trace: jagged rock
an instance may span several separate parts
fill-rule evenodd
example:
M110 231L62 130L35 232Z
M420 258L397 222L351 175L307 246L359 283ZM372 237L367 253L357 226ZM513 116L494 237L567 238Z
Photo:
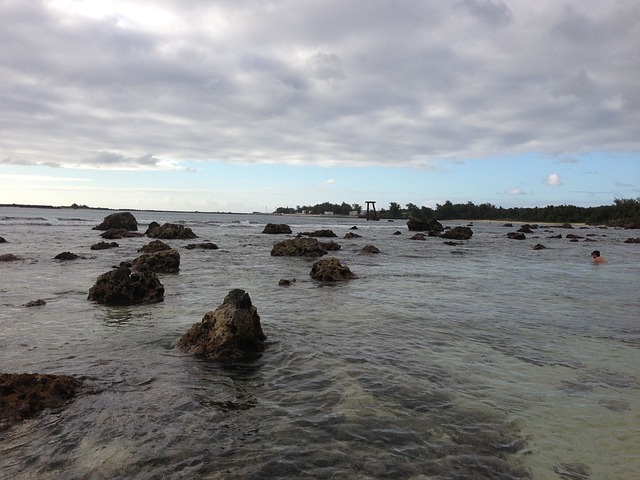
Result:
M361 235L356 234L351 232L349 232L343 237L346 239L350 239L361 238Z
M90 248L92 250L101 250L119 247L118 243L114 242L106 242L102 241L92 245Z
M313 257L326 255L329 249L335 250L341 248L336 242L321 242L314 238L297 237L293 239L289 239L276 243L273 247L271 253L272 256L300 256Z
M522 225L517 231L523 233L533 233L533 232L530 225L528 224L524 224L526 225Z
M89 290L88 299L99 303L113 305L130 305L146 303L154 303L163 301L164 292L164 288L158 279L155 273L151 271L137 272L132 272L129 267L121 265L121 266L98 277L93 287Z
M229 291L222 304L215 310L205 314L201 322L193 325L186 334L182 336L178 343L178 347L185 351L207 359L223 362L244 361L254 359L264 350L266 337L261 327L260 320L257 310L252 304L249 294L239 288Z
M67 403L75 397L82 384L82 380L66 375L51 375L28 373L0 373L0 432L22 420L33 417L43 410L49 408L57 408Z
M126 230L127 229L108 229L100 235L102 238L111 240L116 239L128 238L133 237L140 237L143 235L139 232Z
M373 245L365 245L360 251L360 253L367 254L376 254L380 253L380 250L376 247Z
M279 286L290 286L291 284L296 282L296 279L294 278L292 279L280 279L279 282Z
M316 230L311 232L307 232L299 233L298 236L319 237L337 237L337 236L332 230L328 229L322 229L320 230Z
M355 276L347 266L341 264L337 258L330 258L319 260L314 263L311 270L310 275L314 279L326 282L336 282L355 278Z
M0 262L8 262L21 260L23 259L13 254L7 253L9 254L4 254L0 255Z
M57 260L64 261L70 261L82 258L76 254L69 252L63 252L53 257Z
M131 231L138 231L138 226L137 221L131 212L120 212L111 214L104 218L103 222L99 225L93 228L93 230L102 230L121 229Z
M441 234L442 239L443 238L457 240L467 240L472 238L473 232L470 227L457 226L448 230Z
M409 230L412 231L428 232L428 236L435 236L439 234L444 231L444 227L437 220L431 219L427 220L417 219L412 217L408 220L407 225Z
M8 243L6 239L5 238L0 236L0 243Z
M176 273L179 271L180 263L180 254L174 249L167 250L162 250L151 253L146 253L132 261L132 269L139 271L151 271L157 273Z
M145 253L153 253L166 250L170 250L172 247L165 243L160 240L154 240L146 245L138 249L138 252Z
M148 237L164 239L190 239L197 238L197 235L193 232L191 228L176 224L166 223L161 226L156 222L151 222L151 223L145 233Z
M544 246L545 245L540 244L536 244L533 248L533 250L540 250L548 248Z
M187 249L195 249L214 250L219 249L219 248L216 244L209 242L202 242L204 243L196 244L189 244L184 247Z
M41 299L36 299L38 300L34 300L27 302L28 303L24 304L24 307L31 308L29 307L44 306L46 303L46 301Z
M354 225L355 226L350 227L350 230L358 230L358 227Z
M269 223L264 227L263 234L291 234L292 231L289 225L285 224L279 224Z
M520 240L525 240L526 238L525 234L521 232L511 232L507 234L507 238L511 239Z
M392 234L395 235L402 235L402 232L398 231L396 231Z

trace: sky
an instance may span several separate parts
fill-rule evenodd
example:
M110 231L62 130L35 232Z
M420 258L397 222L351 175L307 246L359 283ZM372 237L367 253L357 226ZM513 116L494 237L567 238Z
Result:
M0 0L0 203L63 205L77 204L118 209L259 212L326 202L364 205L368 200L385 209L390 202L432 207L445 202L527 207L568 204L582 206L611 205L616 198L640 198L640 3L636 0L357 0L134 0Z

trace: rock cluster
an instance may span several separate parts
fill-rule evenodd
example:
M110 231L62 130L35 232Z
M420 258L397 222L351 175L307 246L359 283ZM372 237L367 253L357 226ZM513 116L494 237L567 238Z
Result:
M412 231L428 232L428 236L435 236L439 234L445 230L441 223L436 220L432 219L427 220L417 219L412 217L408 220L407 225L409 230Z
M470 227L462 226L457 226L447 230L443 232L440 236L443 238L455 240L467 240L472 238L473 232Z
M298 236L319 237L337 237L337 236L332 230L328 229L319 229L321 230L317 230L310 232L303 232L298 234Z
M253 306L248 293L241 289L234 289L229 292L222 303L216 310L206 313L200 323L194 324L186 334L182 336L178 343L178 347L185 351L207 359L223 362L244 361L252 359L259 355L265 348L266 337L262 330L257 309Z
M152 238L167 239L190 239L197 238L197 235L193 232L191 228L176 224L166 223L161 225L156 222L151 222L145 233L145 235Z

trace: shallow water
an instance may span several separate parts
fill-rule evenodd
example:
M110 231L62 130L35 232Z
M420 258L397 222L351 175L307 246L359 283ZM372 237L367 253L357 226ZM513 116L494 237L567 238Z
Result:
M121 261L134 259L148 238L121 239L116 250L91 251L89 247L102 239L92 228L111 212L1 208L0 234L11 243L0 244L0 253L14 253L25 260L0 264L0 372L70 373L86 380L82 394L64 409L47 413L0 434L0 477L21 479L74 478L387 478L402 479L515 478L640 478L640 407L639 245L622 243L637 231L543 227L523 241L509 240L501 223L474 222L472 239L452 248L436 237L414 242L404 222L371 222L348 218L134 212L143 232L151 221L184 223L203 240L217 243L219 251L184 250L184 245L195 241L167 240L181 255L180 274L159 276L166 290L164 303L131 307L109 307L85 300L96 278ZM179 338L233 288L245 288L257 309L270 346L255 363L224 366L204 362L174 349ZM358 279L335 285L321 285L308 276L314 259L270 257L271 246L288 236L260 234L266 222L289 223L295 233L323 228L334 230L343 249L330 253L352 269ZM52 258L65 250L87 257L73 262L58 262ZM588 235L592 242L547 238L558 233ZM592 266L589 253L598 248L611 263ZM378 246L380 255L363 255L358 252L366 243ZM342 239L354 224L361 239ZM46 299L43 307L24 308L26 301ZM290 287L278 286L279 278L296 278ZM534 252L536 242L549 247Z

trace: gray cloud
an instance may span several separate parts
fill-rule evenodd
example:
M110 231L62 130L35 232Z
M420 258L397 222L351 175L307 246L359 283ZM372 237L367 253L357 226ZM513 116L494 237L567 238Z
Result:
M41 164L115 168L178 168L184 161L277 162L329 165L399 165L428 167L433 159L463 160L486 156L534 152L569 156L586 151L637 151L640 145L640 86L637 81L638 8L633 0L608 3L585 1L504 2L492 0L402 2L284 1L271 4L256 2L182 2L165 0L134 3L144 15L127 10L87 15L60 10L45 2L3 2L0 7L0 152L4 164Z

